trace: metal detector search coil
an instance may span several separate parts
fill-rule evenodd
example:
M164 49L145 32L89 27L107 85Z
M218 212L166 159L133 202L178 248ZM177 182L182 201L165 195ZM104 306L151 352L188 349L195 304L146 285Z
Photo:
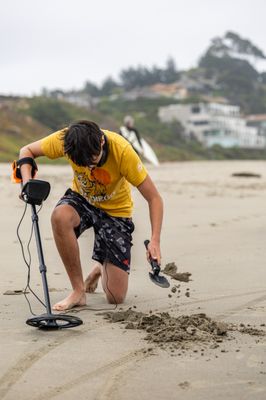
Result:
M33 317L27 320L26 323L27 324L31 326L36 327L40 329L45 330L63 329L68 328L75 327L82 324L82 320L76 317L70 315L54 314L44 314L39 316Z

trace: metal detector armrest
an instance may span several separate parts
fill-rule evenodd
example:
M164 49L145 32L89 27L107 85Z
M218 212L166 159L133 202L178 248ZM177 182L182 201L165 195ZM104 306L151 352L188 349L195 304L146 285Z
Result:
M21 196L23 200L27 203L37 205L41 205L44 200L46 200L50 192L50 186L49 182L41 180L34 179L30 179L22 188Z

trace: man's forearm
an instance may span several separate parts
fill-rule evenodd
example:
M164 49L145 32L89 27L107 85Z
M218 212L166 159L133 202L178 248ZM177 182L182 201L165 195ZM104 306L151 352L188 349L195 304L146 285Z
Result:
M160 242L160 237L162 224L163 216L163 203L162 199L160 195L154 197L149 203L150 218L151 222L151 226L152 232L151 239L157 242Z
M23 184L25 184L28 180L32 178L32 166L29 164L22 164L20 168ZM19 155L19 159L21 159L27 157L35 158L34 156L28 147L24 146L26 147L21 148Z
M149 206L150 217L151 225L151 238L150 243L148 247L147 255L148 261L151 257L157 260L160 265L161 260L160 243L160 239L162 223L163 215L163 201L161 197L151 179L148 174L146 178L138 188L140 192L147 201Z

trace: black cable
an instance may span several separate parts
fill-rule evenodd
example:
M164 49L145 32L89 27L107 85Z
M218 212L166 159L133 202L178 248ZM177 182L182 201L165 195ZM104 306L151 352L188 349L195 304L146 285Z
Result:
M114 300L115 307L111 310L113 311L116 310L116 309L118 305L116 301L116 299L111 291L108 286L108 278L109 280L107 269L107 255L108 249L106 252L106 258L104 262L103 267L105 268L106 278L107 276L106 283L106 288L111 295Z
M26 259L24 247L19 232L21 225L26 213L27 209L27 203L25 203L25 206L24 211L20 220L18 224L16 232L21 248L23 259L28 269L27 279L27 283L23 293L28 304L31 314L35 316L36 315L32 310L32 308L29 300L27 296L27 288L43 306L46 307L44 303L33 290L30 285L31 261L30 244L32 239L33 233L33 221L32 223L31 230L29 238L27 245L27 249L29 260ZM41 210L42 206L41 206L38 211L38 212Z

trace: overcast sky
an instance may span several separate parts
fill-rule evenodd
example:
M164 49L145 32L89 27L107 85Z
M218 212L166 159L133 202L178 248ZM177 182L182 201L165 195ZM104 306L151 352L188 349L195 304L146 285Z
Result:
M266 0L86 0L1 0L0 23L0 94L23 94L30 95L39 93L43 87L50 89L59 88L64 89L81 88L87 80L100 84L108 75L117 79L121 70L130 66L144 65L149 67L153 65L164 66L168 56L173 57L179 70L195 66L198 60L215 36L223 36L227 30L231 30L252 41L266 53Z

